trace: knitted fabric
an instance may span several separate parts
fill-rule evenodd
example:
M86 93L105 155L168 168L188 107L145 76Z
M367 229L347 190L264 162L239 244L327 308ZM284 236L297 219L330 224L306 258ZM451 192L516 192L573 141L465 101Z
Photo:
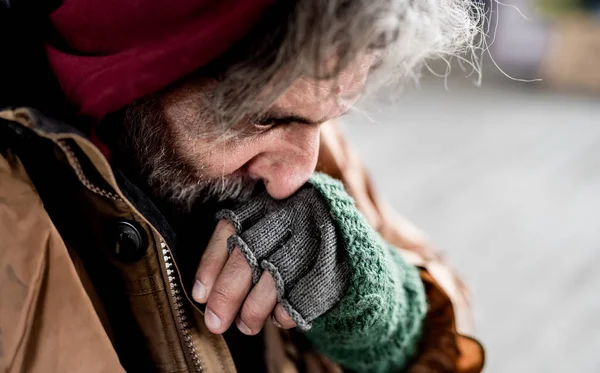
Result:
M252 271L253 283L257 283L263 271L269 271L276 284L278 300L296 323L301 330L309 330L312 321L333 307L342 297L347 289L350 275L344 245L339 240L335 225L325 200L316 189L307 184L287 200L275 200L264 192L233 210L223 210L217 213L217 218L229 220L236 230L236 234L228 238L228 247L230 251L237 247L242 252Z
M404 369L416 353L427 309L425 293L417 268L405 262L398 251L386 244L380 236L371 228L356 208L352 199L345 191L341 183L323 174L315 174L309 182L320 192L327 202L331 214L336 222L347 252L351 276L348 290L338 304L322 316L314 320L312 329L306 334L317 350L343 366L357 372L396 372Z

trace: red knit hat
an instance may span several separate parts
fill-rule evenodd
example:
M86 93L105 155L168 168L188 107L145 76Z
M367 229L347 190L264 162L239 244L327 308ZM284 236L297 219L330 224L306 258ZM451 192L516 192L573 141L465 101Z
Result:
M51 23L68 47L60 49L52 44L46 45L49 62L67 98L77 107L81 114L99 119L109 113L117 110L146 95L157 91L200 68L227 50L251 28L273 0L135 0L65 0L61 6L51 14Z

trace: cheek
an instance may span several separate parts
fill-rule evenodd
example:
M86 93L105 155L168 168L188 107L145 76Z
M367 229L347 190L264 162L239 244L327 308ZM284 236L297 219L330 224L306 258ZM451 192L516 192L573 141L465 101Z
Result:
M165 96L162 102L164 113L173 138L171 148L165 150L176 152L178 157L194 170L198 177L218 177L235 173L244 168L245 164L256 154L250 140L232 141L218 141L200 137L198 135L207 134L211 126L199 119L198 113L202 112L202 108L198 106L201 100L197 99L200 90L211 84L204 82L203 86L193 85L189 86L185 85Z
M211 144L210 142L194 139L181 139L179 148L185 153L186 160L203 176L212 177L227 176L244 170L247 163L260 152L262 148L260 140L254 141L229 141L217 144Z
M300 168L314 168L319 146L319 131L317 127L311 128L304 125L290 126L273 129L262 135L242 140L230 141L215 145L202 141L180 139L180 149L184 150L189 161L203 176L214 177L224 176L239 172L246 172L250 177L266 179L260 172L253 172L257 167L263 170L267 168L273 178L280 174L288 178L295 176L305 177L294 172Z

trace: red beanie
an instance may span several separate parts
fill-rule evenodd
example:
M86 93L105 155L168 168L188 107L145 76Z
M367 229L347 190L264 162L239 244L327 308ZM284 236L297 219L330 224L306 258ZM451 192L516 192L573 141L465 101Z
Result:
M49 62L67 98L77 107L81 114L98 119L129 104L135 100L161 89L198 69L223 53L245 34L258 20L273 0L65 0L61 6L51 14L51 23L68 47L60 49L50 44L46 45Z

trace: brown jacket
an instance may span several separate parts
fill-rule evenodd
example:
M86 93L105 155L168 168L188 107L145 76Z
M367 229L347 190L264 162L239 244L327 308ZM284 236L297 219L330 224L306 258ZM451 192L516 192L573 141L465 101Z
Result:
M0 112L0 368L2 372L105 372L136 371L225 373L236 371L228 346L223 337L211 334L204 325L200 310L193 306L173 254L170 241L153 212L132 186L120 178L97 148L82 135L67 125L44 117L32 110L19 109ZM401 248L407 259L419 266L429 301L429 311L420 352L408 372L480 372L485 361L480 343L462 334L470 332L469 304L465 288L426 243L418 230L396 215L378 199L360 163L347 148L335 125L331 123L323 127L319 169L343 181L369 222L390 242ZM310 349L299 333L282 331L268 323L260 337L265 369L270 372L341 372L342 368Z

